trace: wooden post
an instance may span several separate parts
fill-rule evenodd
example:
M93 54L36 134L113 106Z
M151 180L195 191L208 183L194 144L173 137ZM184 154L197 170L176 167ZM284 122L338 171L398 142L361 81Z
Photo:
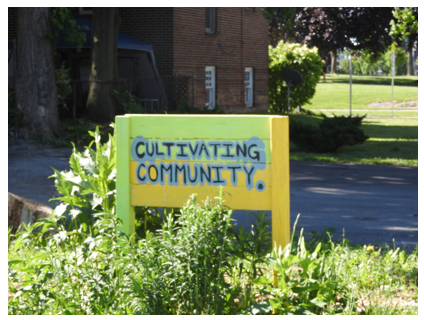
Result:
M289 117L272 117L270 120L271 160L272 166L272 248L279 247L284 248L290 241L290 208L289 204L290 196L289 185L290 187L289 174L289 158L288 154L289 150L288 123ZM278 280L274 272L274 285L278 287Z
M119 145L119 152L117 152L116 167L117 167L116 184L116 205L117 215L124 221L120 228L120 231L130 235L135 232L135 208L131 204L130 163L130 118L126 116L121 117L116 117L116 144Z

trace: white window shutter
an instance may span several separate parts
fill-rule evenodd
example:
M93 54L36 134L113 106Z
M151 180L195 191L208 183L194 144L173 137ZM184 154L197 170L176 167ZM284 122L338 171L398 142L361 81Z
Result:
M205 79L206 99L206 105L209 109L213 109L215 106L215 91L216 86L215 81L215 67L211 66L207 66L205 69Z
M253 107L253 68L245 68L244 74L245 90L245 102L247 107Z

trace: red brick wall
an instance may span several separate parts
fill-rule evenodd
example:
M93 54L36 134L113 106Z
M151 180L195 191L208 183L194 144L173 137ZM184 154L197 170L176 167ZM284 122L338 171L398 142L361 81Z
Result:
M12 40L17 38L17 8L15 7L9 7L8 10L8 41L12 41Z
M216 66L216 103L221 109L239 111L251 111L268 108L268 23L258 7L252 11L239 7L217 7L217 34L205 34L205 8L180 7L170 8L138 7L136 8L119 8L121 19L120 32L124 33L135 38L152 44L159 73L163 76L171 75L176 72L182 75L190 75L194 74L196 86L195 94L196 98L195 105L203 108L205 104L205 66ZM252 67L254 71L254 108L246 108L244 101L244 71L245 67ZM8 34L9 40L16 37L17 8L9 8ZM73 16L91 20L91 15L80 15L77 7L72 9Z
M150 43L153 47L157 67L160 75L165 76L173 74L173 61L172 57L173 47L173 34L172 30L173 18L173 8L138 7L136 8L119 8L119 12L121 17L121 21L120 32L121 32L137 39Z
M139 40L144 41L152 45L153 47L157 67L160 75L172 75L173 71L172 58L172 32L173 8L137 7L121 7L119 10L121 21L119 32L126 34ZM92 20L92 15L80 15L78 8L71 8L75 18L82 18Z
M205 104L205 66L216 66L216 105L224 110L243 111L250 111L268 108L268 23L258 7L251 11L240 8L217 8L217 34L205 34L205 8L174 8L174 70L181 74L195 74L196 80L196 105L203 108ZM254 108L246 108L244 100L244 71L245 67L252 67L254 71Z

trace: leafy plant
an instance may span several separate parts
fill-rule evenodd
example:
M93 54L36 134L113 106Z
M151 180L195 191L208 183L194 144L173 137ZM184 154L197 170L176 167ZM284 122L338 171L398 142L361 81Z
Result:
M116 186L116 158L115 154L116 150L115 140L113 136L109 135L109 141L102 145L101 138L98 127L95 132L88 132L94 139L83 153L79 152L73 143L73 151L69 163L72 170L60 172L53 168L55 173L50 177L55 179L55 185L58 191L63 196L52 199L61 201L60 207L63 212L68 210L69 214L75 218L75 223L80 222L85 232L89 225L93 225L94 219L94 214L101 212L112 213L115 205ZM91 148L94 143L95 151Z
M136 96L133 95L129 90L125 90L121 92L114 90L112 93L112 95L116 100L118 104L119 109L117 110L117 114L138 113L142 113L143 109L140 105Z
M155 238L146 237L146 241L152 240L148 246L155 252L154 263L159 270L155 275L155 287L159 284L161 289L154 296L159 298L152 301L151 289L149 289L151 282L147 282L141 275L133 279L135 286L141 289L137 291L140 302L149 303L155 314L223 314L228 312L230 308L231 287L224 280L224 264L228 256L231 242L228 233L230 223L231 211L225 210L222 201L222 188L221 193L217 201L206 200L204 207L199 206L196 202L196 197L192 196L185 207L181 211L177 225L172 215L168 215L162 227L158 232Z
M393 15L396 20L391 20L390 23L391 27L390 31L390 35L393 36L400 35L404 37L408 37L412 34L418 34L418 7L407 7L401 8L397 7L392 11Z
M82 46L86 40L86 34L82 31L88 28L87 27L78 25L76 21L73 17L69 9L64 7L55 7L50 10L49 19L52 26L52 30L46 33L45 37L51 40L53 45L53 51L56 55L56 44L59 37L63 38L68 44L77 44L77 51L80 52Z
M301 83L295 86L291 86L290 91L290 108L293 109L299 106L309 103L315 93L315 88L320 79L323 63L318 53L318 49L315 47L311 49L296 43L285 43L281 40L275 48L269 47L268 53L269 55L269 90L270 112L281 112L286 110L287 100L287 83L285 86L281 74L283 68L290 68L300 73L302 77Z
M407 55L405 51L402 47L396 47L395 52L395 67L397 68L402 66L407 63ZM391 75L391 50L388 50L384 55L384 65L383 72L387 73L387 74Z
M178 114L223 114L226 112L217 106L213 107L215 108L209 109L207 105L202 109L198 108L194 106L190 106L187 102L183 102L178 105L176 112Z
M284 249L275 247L271 254L269 224L264 213L254 214L251 231L237 230L231 224L232 210L223 204L223 188L215 200L206 199L203 205L198 204L194 194L183 208L161 212L151 208L141 208L137 214L144 232L142 239L136 233L128 236L116 230L121 223L115 213L115 170L114 165L115 143L112 135L106 144L101 143L98 128L89 134L95 139L82 154L74 149L70 160L71 171L55 172L55 184L62 196L57 199L63 202L55 208L52 215L31 225L23 224L15 234L8 230L8 314L84 314L89 315L124 314L270 314L274 311L278 314L372 314L386 312L392 314L417 313L417 307L403 308L376 304L399 293L418 301L418 248L410 256L398 248L385 246L379 248L367 245L351 247L346 239L337 244L332 241L329 228L305 240L302 229L299 235L295 234L298 217L294 225L290 243ZM274 287L271 266L278 278L278 287ZM160 229L149 229L151 224L162 224ZM149 215L155 215L157 220L149 219Z
M55 69L55 76L58 98L58 105L60 105L67 109L66 99L72 91L71 81L69 73L70 69L66 69L64 63L64 61L59 69Z
M330 118L322 114L323 120L317 128L317 126L305 124L291 119L289 128L290 132L290 141L294 142L300 147L306 150L321 153L330 152L334 152L341 147L345 145L350 146L365 142L369 137L365 135L363 131L359 128L362 120L365 116L358 116L354 117L350 116L335 116Z

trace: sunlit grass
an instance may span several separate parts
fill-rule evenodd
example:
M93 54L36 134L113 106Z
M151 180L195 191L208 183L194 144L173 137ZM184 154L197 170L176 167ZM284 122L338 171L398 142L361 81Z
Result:
M357 75L352 75L352 82L353 84L357 83L379 85L391 85L392 80L392 76L379 76ZM418 87L418 76L396 76L394 80L394 85L405 86L413 86ZM345 74L334 75L332 74L326 74L326 83L349 83L350 79L350 76Z
M390 110L380 110L376 111L372 110L366 110L362 111L352 111L352 116L362 116L366 115L368 117L382 117L387 118L392 117L392 111ZM406 111L397 109L393 111L393 117L396 118L411 117L417 118L418 116L418 111ZM343 115L347 116L350 115L349 109L343 111L338 110L336 111L325 110L321 112L328 116L335 115L339 116Z
M350 88L349 84L343 83L330 83L317 83L316 92L310 104L301 107L307 110L326 109L345 109L349 112L350 102ZM381 108L373 108L367 105L377 102L391 102L391 97L392 91L391 86L354 84L352 87L352 109L383 109ZM409 101L418 101L418 87L395 86L393 96L394 104ZM401 110L405 108L397 108Z

